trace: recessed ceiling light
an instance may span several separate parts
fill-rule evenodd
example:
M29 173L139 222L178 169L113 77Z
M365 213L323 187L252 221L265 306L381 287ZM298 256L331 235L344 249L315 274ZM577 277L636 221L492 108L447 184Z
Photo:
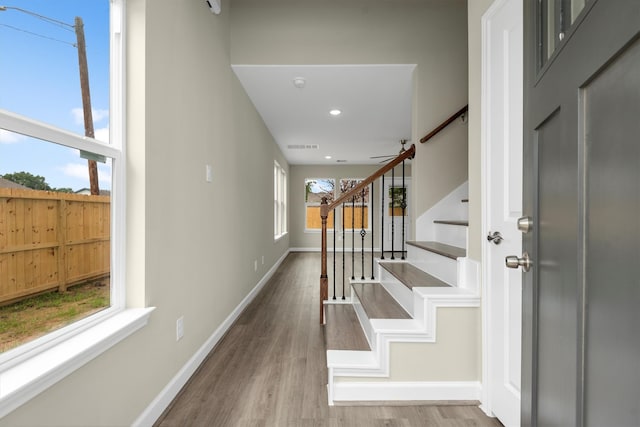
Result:
M328 160L332 158L332 156L328 155L326 155L325 158L326 159Z
M333 109L329 111L329 114L333 116L338 116L342 114L342 111L339 109Z
M300 88L300 89L305 87L306 81L304 77L297 77L293 79L293 83L296 88Z

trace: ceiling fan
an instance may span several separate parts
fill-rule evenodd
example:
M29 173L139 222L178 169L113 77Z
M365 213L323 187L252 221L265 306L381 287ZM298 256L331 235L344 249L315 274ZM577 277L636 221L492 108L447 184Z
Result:
M406 151L405 146L405 144L409 141L405 139L400 139L401 148L398 154L394 154L378 156L373 156L369 158L374 159L383 159L378 163L384 163L389 161L402 154L402 153Z

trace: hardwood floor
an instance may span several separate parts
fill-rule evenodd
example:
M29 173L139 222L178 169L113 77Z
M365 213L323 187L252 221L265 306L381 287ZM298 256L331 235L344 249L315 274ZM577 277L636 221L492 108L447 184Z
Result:
M314 426L356 427L365 426L500 426L500 422L485 416L477 406L394 405L372 404L364 406L327 406L327 374L324 341L318 313L320 262L319 253L291 253L263 290L247 308L156 423L155 426L293 426L297 427Z

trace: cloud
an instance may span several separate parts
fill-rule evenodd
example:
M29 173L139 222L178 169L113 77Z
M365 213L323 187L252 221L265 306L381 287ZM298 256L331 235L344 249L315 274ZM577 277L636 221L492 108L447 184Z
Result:
M89 180L88 175L88 167L86 162L84 163L68 163L63 166L59 168L65 175L74 178L81 179L88 183ZM111 173L109 167L105 168L100 163L98 166L98 176L99 182L111 184Z
M99 128L94 130L95 139L96 139L102 142L109 143L109 130L108 126L103 128Z
M26 138L22 135L15 133L2 129L0 129L0 144L10 144L17 143Z
M92 114L94 123L98 123L106 119L108 119L109 115L109 110L99 109L93 109ZM84 113L82 108L75 108L71 110L72 117L73 115L74 120L77 125L84 125Z

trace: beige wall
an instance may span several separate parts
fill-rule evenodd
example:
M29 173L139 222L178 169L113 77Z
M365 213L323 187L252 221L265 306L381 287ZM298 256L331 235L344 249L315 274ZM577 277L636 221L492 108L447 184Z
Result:
M482 38L481 17L495 0L474 0L469 2L468 8L469 78L469 179L469 231L468 256L473 259L482 261L482 222L481 201L483 196L481 186L482 173L481 168L481 75L482 71L481 54L481 44Z
M1 420L0 425L124 426L132 423L197 351L289 246L288 237L273 243L273 160L288 168L287 164L230 68L230 36L228 3L220 16L212 15L203 1L128 0L129 55L128 60L128 112L127 255L128 303L133 306L156 306L148 325ZM175 339L175 322L184 315L185 335L178 343ZM205 183L205 163L213 164L214 184ZM252 264L257 258L259 266L256 273Z
M467 103L467 25L465 0L400 0L396 1L366 0L317 1L313 0L234 0L232 7L232 64L415 64L412 128L412 141L418 146L416 158L413 162L414 192L413 219L418 216L467 179L467 132L444 131L429 144L420 144L418 140Z

